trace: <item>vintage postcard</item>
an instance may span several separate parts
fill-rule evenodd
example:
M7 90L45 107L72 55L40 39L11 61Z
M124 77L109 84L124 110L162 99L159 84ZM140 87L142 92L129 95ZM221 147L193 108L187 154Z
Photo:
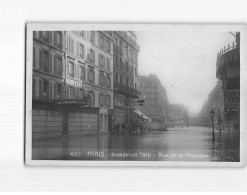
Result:
M246 86L246 56L247 30L246 25L198 25L132 24L84 24L28 23L26 27L26 63L25 154L25 164L30 165L64 165L87 166L194 166L217 167L243 167L246 163L246 113L247 109Z

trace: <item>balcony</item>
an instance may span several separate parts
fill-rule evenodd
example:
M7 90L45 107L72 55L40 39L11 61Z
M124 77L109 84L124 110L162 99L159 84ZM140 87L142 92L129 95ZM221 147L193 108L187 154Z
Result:
M115 82L114 87L115 92L125 95L135 98L139 98L141 96L141 92L133 88L128 87L123 85L124 84L116 83Z
M220 50L217 55L216 70L216 77L219 78L220 78L221 74L225 67L230 65L233 66L239 66L240 62L240 49L239 45L234 42L233 42L231 46L229 43L228 47L225 47Z

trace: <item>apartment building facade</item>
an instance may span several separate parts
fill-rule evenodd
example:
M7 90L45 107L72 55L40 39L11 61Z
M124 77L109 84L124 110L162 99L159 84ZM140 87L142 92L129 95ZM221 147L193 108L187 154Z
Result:
M33 31L33 68L32 91L32 96L34 101L39 101L48 102L57 99L64 99L64 93L65 87L64 83L65 75L65 39L64 32L60 31Z
M113 41L111 32L101 31L66 31L66 53L65 60L66 68L65 87L65 95L66 99L79 99L89 95L91 101L90 106L99 108L99 132L109 131L108 130L111 126L113 103Z
M137 38L136 34L132 31L113 31L114 48L113 53L114 83L114 123L130 125L131 119L131 114L133 109L136 108L136 99L140 98L140 93L137 88L138 76L138 54L140 50L140 46L137 43Z

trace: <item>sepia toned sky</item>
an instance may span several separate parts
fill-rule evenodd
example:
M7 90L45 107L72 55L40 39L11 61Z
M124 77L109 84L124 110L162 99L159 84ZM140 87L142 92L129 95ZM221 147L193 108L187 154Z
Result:
M167 91L168 98L170 103L183 103L189 110L190 114L195 114L200 111L203 104L206 100L210 91L213 89L217 82L216 75L216 61L217 53L222 47L227 46L235 40L235 37L228 32L207 32L201 31L193 32L187 31L183 32L181 31L177 32L157 31L140 31L136 33L138 38L137 42L140 44L139 63L139 73L142 75L148 75L152 73L156 74Z

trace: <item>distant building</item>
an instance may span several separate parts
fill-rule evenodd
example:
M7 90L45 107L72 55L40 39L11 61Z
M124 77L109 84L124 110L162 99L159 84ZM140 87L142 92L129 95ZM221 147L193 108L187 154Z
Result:
M148 75L150 76L140 76L139 79L138 83L138 87L141 92L141 97L144 101L144 105L143 106L139 106L138 109L151 119L154 120L159 120L165 123L167 119L168 113L168 106L169 102L168 101L166 89L163 87L160 81L156 75L152 74Z
M184 105L180 104L170 104L168 110L169 110L168 112L169 120L172 126L173 125L177 126L180 125L182 126L187 125L185 126L189 125L189 116L187 108Z
M140 97L140 93L137 88L138 76L138 54L140 50L140 46L137 43L137 38L136 34L132 31L113 31L114 47L113 53L114 83L114 119L115 124L119 123L120 124L125 124L130 125L131 119L131 114L133 109L136 108L136 100Z
M216 70L216 77L220 80L222 81L224 96L224 112L222 109L221 111L225 116L225 120L233 125L234 125L234 129L238 129L239 131L240 109L240 31L235 34L236 41L219 51L217 55Z

